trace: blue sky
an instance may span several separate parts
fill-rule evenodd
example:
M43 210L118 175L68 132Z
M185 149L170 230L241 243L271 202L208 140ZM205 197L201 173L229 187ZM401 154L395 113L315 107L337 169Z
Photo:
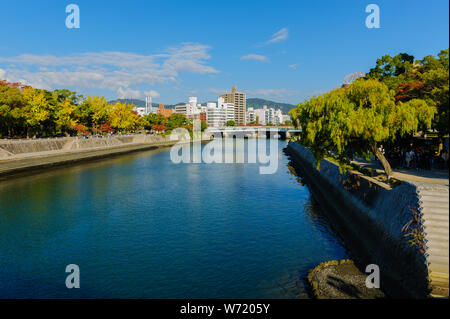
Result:
M447 0L415 1L411 0L279 1L132 1L86 1L82 0L62 1L2 1L0 12L0 78L24 82L47 89L68 88L83 94L100 94L111 100L119 97L142 98L147 94L154 97L154 102L169 103L186 102L189 96L198 96L200 101L214 100L221 93L235 85L250 97L258 97L295 104L307 98L339 86L346 75L356 71L367 72L381 55L405 52L420 58L449 47L449 5ZM368 29L365 24L366 16L365 7L373 2L380 7L380 29ZM72 2L80 7L80 29L68 29L65 25L67 14L64 9Z

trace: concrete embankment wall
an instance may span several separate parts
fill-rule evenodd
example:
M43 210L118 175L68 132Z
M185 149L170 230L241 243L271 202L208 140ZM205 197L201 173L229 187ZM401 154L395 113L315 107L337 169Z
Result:
M54 138L47 139L13 140L0 140L0 158L5 158L20 154L29 154L33 153L54 151L73 150L79 150L102 147L112 147L135 143L157 143L171 140L162 136L144 135L131 135L127 136L95 137L88 138L76 137Z
M0 141L0 152L8 152L9 156L19 154L39 152L48 151L54 151L63 149L64 145L71 142L77 138L55 138L53 139L47 139L25 140L8 140Z
M160 147L167 147L173 145L178 142L190 142L189 136L179 135L161 136L143 135L118 136L98 138L66 138L48 139L5 141L0 140L0 176L8 176L29 171L63 165L109 157L132 152L147 150ZM203 141L209 141L211 136L206 136Z
M411 246L401 229L412 218L411 209L417 209L419 203L416 187L410 183L405 183L393 189L359 175L348 172L341 174L337 165L326 160L321 161L320 170L315 169L315 161L311 151L297 143L289 142L288 151L306 183L309 187L314 198L318 201L339 234L343 239L353 256L357 264L364 270L367 265L375 264L380 267L381 285L384 292L394 298L426 298L429 293L428 272L425 258L416 246Z

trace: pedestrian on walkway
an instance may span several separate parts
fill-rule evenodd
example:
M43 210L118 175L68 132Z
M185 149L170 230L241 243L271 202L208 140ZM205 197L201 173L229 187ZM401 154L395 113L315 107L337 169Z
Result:
M406 167L409 169L411 164L411 162L413 159L415 154L414 154L413 150L409 150L411 151L407 151L405 154Z

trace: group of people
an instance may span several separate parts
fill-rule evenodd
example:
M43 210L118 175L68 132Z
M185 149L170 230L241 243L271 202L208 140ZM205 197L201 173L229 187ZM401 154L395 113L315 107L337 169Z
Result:
M420 169L425 169L429 170L435 168L443 169L448 168L448 152L446 149L442 149L438 155L430 146L414 146L416 147L403 148L397 147L392 150L388 155L388 159L390 163L393 168Z

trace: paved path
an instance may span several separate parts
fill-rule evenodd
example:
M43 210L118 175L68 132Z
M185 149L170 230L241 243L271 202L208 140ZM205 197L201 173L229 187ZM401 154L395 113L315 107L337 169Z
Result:
M392 177L399 180L414 182L422 182L449 185L449 170L443 169L434 169L430 170L420 169L397 169L393 169ZM362 159L358 159L351 162L362 167L371 168L376 171L377 174L384 174L384 171L378 161L373 161L367 162Z

